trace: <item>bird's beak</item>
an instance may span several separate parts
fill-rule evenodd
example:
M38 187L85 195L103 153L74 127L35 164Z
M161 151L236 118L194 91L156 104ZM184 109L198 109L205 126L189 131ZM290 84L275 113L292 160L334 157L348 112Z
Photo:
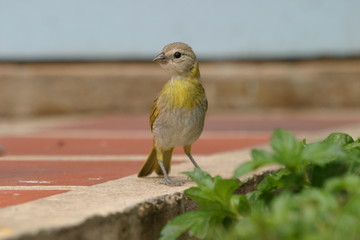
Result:
M168 60L167 59L164 53L163 52L159 54L152 60L155 62L160 63L164 63Z

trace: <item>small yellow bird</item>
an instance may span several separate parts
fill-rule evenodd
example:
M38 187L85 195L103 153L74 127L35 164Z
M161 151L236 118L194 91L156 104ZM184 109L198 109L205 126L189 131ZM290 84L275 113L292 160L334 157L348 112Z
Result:
M150 174L155 170L156 173L165 177L159 182L171 186L178 186L184 184L180 182L173 182L168 176L170 169L172 153L175 146L183 146L185 152L196 168L200 168L191 155L191 145L198 139L202 132L204 125L205 116L208 105L204 89L201 82L198 64L196 56L191 47L184 43L176 42L165 46L160 54L155 57L153 61L160 64L161 67L171 74L171 78L164 86L154 101L152 106L152 110L150 116L150 125L153 136L153 147L146 161L138 173L138 177L144 177Z

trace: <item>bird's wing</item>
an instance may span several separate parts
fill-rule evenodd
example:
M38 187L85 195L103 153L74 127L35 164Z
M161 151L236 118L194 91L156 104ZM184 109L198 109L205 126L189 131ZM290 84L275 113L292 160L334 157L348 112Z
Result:
M150 122L151 132L153 129L153 125L155 121L155 120L158 116L159 114L159 110L157 106L157 102L158 98L157 98L153 101L152 108L150 116Z
M205 104L205 111L209 110L208 109L208 101L206 97L205 90L202 86L202 90L204 95L205 100L204 98Z
M208 109L208 101L205 94L205 90L201 84L201 89L200 87L201 93L204 97L202 103L205 109L206 112Z

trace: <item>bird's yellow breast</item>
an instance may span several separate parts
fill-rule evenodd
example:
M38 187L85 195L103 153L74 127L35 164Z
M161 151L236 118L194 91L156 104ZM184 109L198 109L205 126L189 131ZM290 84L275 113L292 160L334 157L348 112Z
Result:
M166 83L162 90L161 95L167 103L169 108L170 107L183 108L187 108L191 109L197 106L203 102L205 98L205 93L203 88L199 79L193 78L181 78L179 79L173 79Z

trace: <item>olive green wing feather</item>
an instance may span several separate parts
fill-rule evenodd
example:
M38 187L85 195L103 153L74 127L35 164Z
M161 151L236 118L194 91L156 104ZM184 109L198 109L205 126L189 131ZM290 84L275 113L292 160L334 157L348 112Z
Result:
M150 117L150 127L152 132L153 130L153 125L155 121L159 114L159 110L157 106L157 102L158 98L157 98L153 101Z

